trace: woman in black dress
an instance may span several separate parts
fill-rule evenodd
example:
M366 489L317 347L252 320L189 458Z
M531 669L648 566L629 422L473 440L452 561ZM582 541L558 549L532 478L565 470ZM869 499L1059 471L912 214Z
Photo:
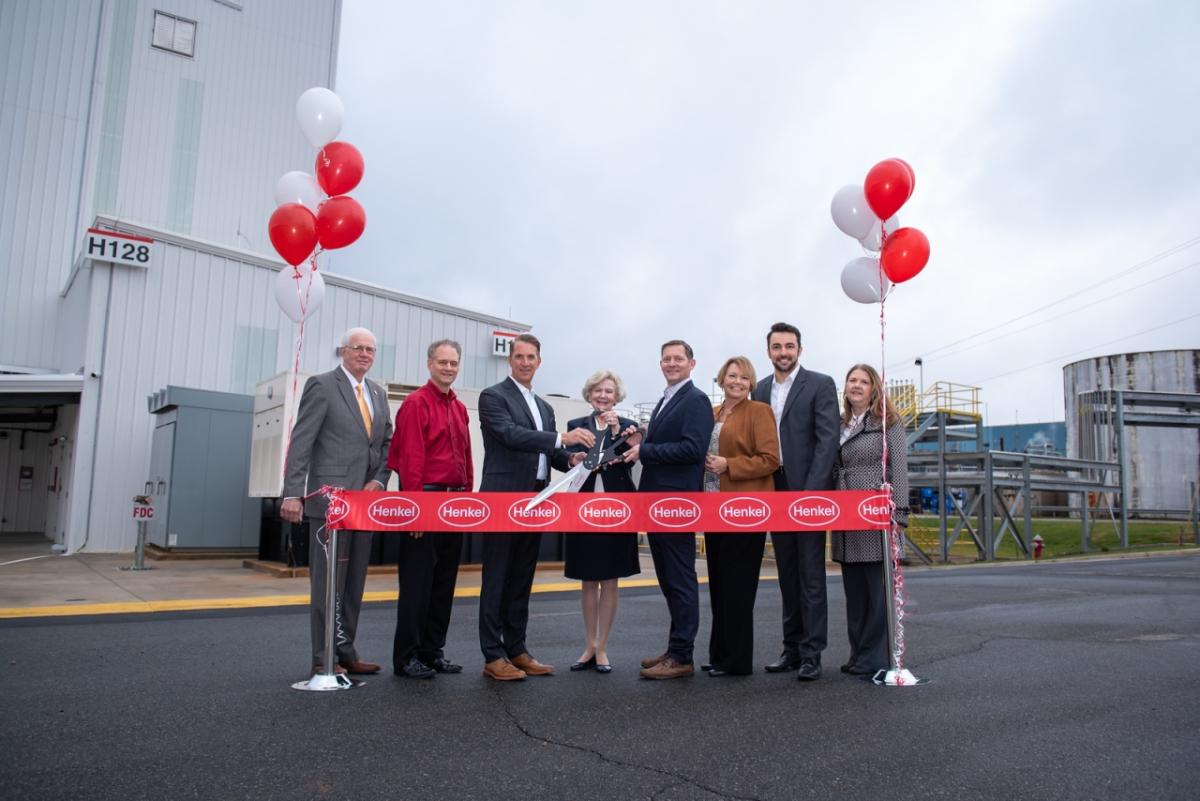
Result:
M591 669L608 674L612 668L606 652L608 636L614 621L618 603L618 579L640 573L636 533L576 533L567 535L565 545L565 577L582 581L582 610L585 627L585 648L571 670L575 671ZM610 370L601 370L589 377L583 386L582 397L592 404L594 413L568 422L568 430L586 426L607 443L637 424L633 420L617 416L613 406L624 399L623 381ZM636 492L629 463L619 462L594 471L581 487L580 492ZM581 445L568 449L579 452L588 450Z

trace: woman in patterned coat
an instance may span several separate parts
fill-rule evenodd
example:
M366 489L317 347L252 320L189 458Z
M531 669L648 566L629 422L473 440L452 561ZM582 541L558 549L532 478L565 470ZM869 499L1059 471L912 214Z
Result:
M879 490L883 483L882 455L885 427L888 446L888 478L897 507L893 519L902 526L907 526L908 489L905 427L885 393L879 374L868 364L856 364L848 371L845 382L839 458L836 470L837 490ZM884 583L883 561L885 554L881 532L877 530L835 531L831 535L832 559L841 564L847 612L847 627L851 651L849 660L840 667L843 672L855 675L870 675L889 666L886 604L890 601Z

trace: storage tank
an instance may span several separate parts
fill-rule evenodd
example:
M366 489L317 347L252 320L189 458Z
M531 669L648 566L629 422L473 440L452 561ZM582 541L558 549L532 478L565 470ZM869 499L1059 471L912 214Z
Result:
M1089 358L1064 365L1064 395L1068 456L1075 458L1093 458L1087 445L1081 442L1081 428L1079 394L1094 390L1121 390L1200 393L1200 349L1137 352ZM1131 510L1188 510L1190 482L1197 481L1200 470L1200 428L1172 428L1126 425L1127 454L1124 468L1128 471ZM1112 454L1100 458L1116 458Z

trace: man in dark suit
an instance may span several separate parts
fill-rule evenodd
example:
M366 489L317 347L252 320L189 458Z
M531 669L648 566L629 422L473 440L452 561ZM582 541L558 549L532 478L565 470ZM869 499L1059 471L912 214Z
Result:
M699 492L703 490L704 463L714 424L711 401L703 391L693 385L690 378L695 362L692 347L682 340L672 340L661 346L660 366L668 385L653 413L641 442L630 448L625 457L629 463L640 459L642 465L639 492ZM650 679L672 679L693 675L693 646L699 623L698 583L695 568L695 532L650 534L650 548L660 587L667 602L671 620L667 651L658 656L642 660L641 676Z
M352 490L383 491L391 474L385 462L393 429L385 390L365 377L375 358L377 340L369 330L357 327L345 332L338 350L343 363L332 371L311 377L304 387L289 444L280 514L285 521L298 524L305 515L309 520L312 659L313 673L324 665L327 559L325 538L316 536L326 517L327 499L318 494L303 502L301 498L326 485ZM380 665L359 660L354 642L372 543L372 532L343 531L338 535L336 644L338 671L359 674L378 673Z
M541 362L539 340L530 333L516 336L509 354L510 377L482 391L478 409L485 450L480 492L538 492L548 484L551 465L560 470L568 469L571 459L564 446L580 444L591 447L595 435L588 429L576 429L560 436L556 431L554 413L549 404L532 392L532 380ZM554 668L536 661L527 650L526 639L530 595L542 534L536 532L483 534L482 577L479 618L480 645L485 659L484 674L492 679L504 681L524 679L527 675L552 676Z
M781 466L774 479L777 491L803 491L826 490L834 488L834 463L839 446L840 424L836 388L831 376L805 370L798 362L802 351L800 331L788 323L775 323L767 334L768 355L774 367L774 375L760 380L752 395L753 399L770 404L775 412L781 448ZM797 670L800 681L813 681L821 676L821 652L827 645L827 600L825 566L825 531L771 532L783 605L783 651L779 659L765 667L769 673Z

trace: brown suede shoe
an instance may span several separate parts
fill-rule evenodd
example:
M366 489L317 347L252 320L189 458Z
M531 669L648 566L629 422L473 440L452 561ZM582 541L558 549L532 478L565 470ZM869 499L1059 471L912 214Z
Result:
M643 678L652 679L672 679L692 676L694 672L693 664L681 664L668 656L656 665L641 670L640 674Z
M518 669L510 662L506 659L496 659L485 664L483 670L483 674L492 679L499 681L511 681L522 680L526 678L526 673Z
M348 674L369 675L379 673L381 669L380 665L359 660L353 661L343 661L339 662L339 666L344 669Z
M553 666L544 664L539 662L528 653L523 653L511 659L513 665L531 676L549 676L554 674L555 670Z
M641 660L640 664L642 668L651 668L668 658L667 652L654 657Z
M325 669L323 664L314 664L312 667L312 675L323 674ZM334 670L336 674L346 674L348 670L339 664L334 666Z

